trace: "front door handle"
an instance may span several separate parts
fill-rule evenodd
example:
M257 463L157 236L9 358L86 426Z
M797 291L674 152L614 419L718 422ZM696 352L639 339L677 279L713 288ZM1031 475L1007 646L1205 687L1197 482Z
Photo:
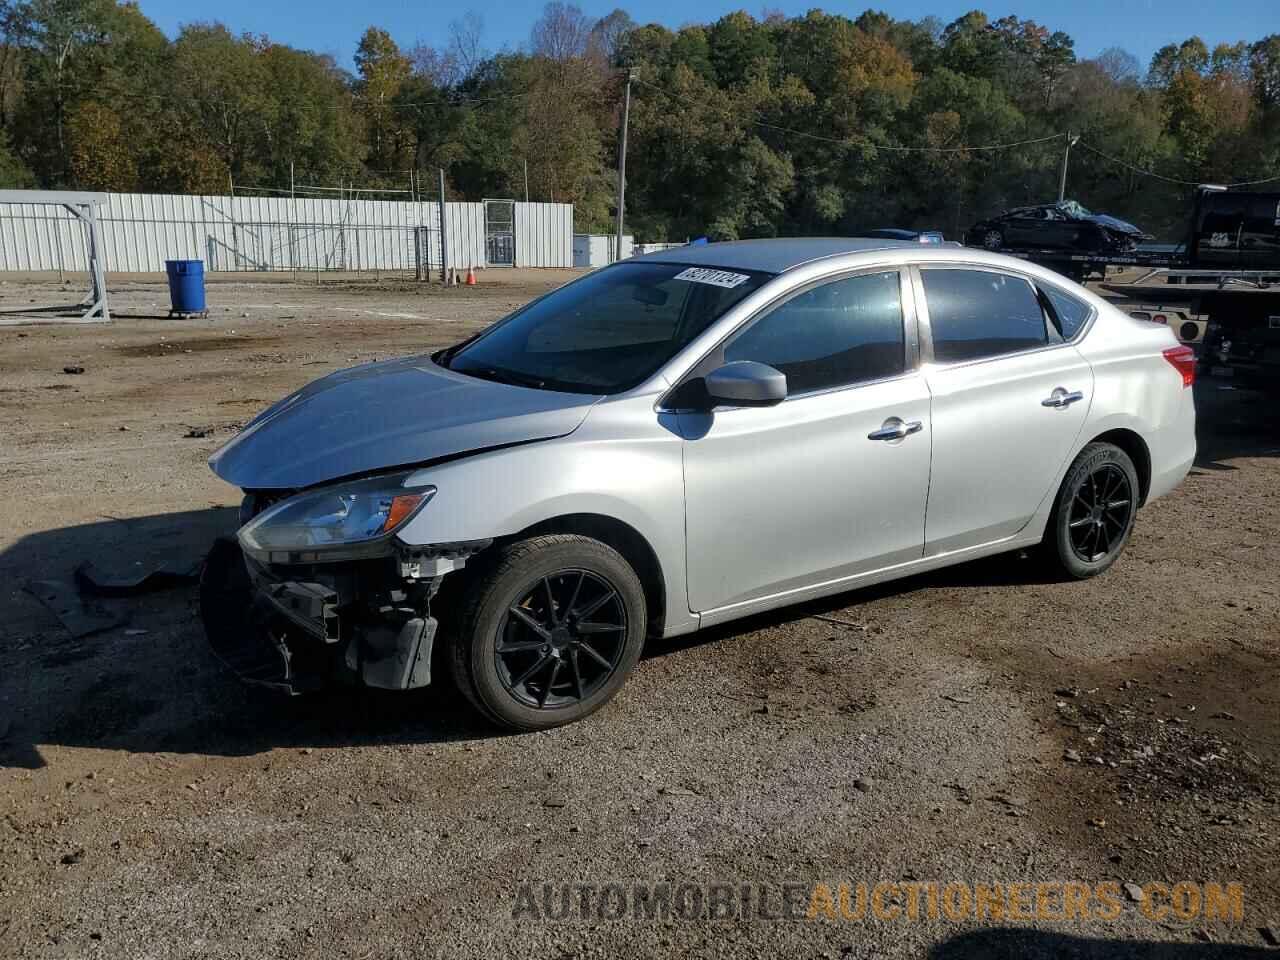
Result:
M1065 388L1059 387L1054 390L1051 396L1041 401L1042 405L1046 407L1057 408L1065 408L1076 402L1083 400L1084 396L1083 392L1079 391L1068 392Z
M910 435L921 431L923 426L921 421L914 421L906 422L894 416L885 421L881 428L868 434L868 439L880 441L893 441L900 440Z

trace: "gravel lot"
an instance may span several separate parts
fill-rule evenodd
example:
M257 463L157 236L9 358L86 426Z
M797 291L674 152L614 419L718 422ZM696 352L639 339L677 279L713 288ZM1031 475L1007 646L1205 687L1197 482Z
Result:
M218 279L210 288L210 320L164 320L167 292L154 278L116 278L112 326L0 328L0 956L233 957L747 956L774 957L1280 956L1260 928L1280 925L1280 420L1275 399L1210 380L1198 385L1202 457L1181 489L1142 512L1131 547L1111 573L1087 583L1044 583L1024 559L1002 557L781 612L652 647L619 698L589 721L543 734L501 737L477 723L448 691L281 700L243 689L207 653L188 586L99 604L122 625L77 639L26 589L27 580L68 580L82 559L114 572L197 561L214 534L232 529L237 496L204 466L207 455L265 404L331 369L453 342L570 275L487 271L477 289L442 290L392 282L315 284ZM852 883L1182 882L1243 883L1243 923L1149 918L1128 898L1115 921L971 920L599 919L540 919L519 908L522 882L800 885ZM0 285L0 309L57 297L58 284L9 276Z

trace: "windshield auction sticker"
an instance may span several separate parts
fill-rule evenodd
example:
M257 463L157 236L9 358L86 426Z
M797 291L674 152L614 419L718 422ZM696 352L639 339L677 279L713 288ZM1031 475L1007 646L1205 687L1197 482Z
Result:
M676 275L673 279L713 285L725 288L733 288L748 280L750 276L731 272L699 267L691 267Z

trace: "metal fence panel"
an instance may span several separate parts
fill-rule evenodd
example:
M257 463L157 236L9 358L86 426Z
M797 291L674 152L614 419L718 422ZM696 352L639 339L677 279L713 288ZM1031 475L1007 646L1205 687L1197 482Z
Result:
M515 214L515 265L523 267L560 267L574 264L573 208L571 204L541 203L517 203Z
M440 218L438 202L244 196L202 196L145 194L111 194L100 218L107 269L122 272L163 272L166 259L201 259L209 271L416 271L425 266L440 267ZM61 207L37 204L0 204L0 271L86 270L87 266L83 226ZM515 209L517 266L572 267L572 204L527 204L518 202ZM449 201L445 215L450 264L461 269L486 265L484 204Z
M452 268L464 270L468 268L486 265L484 204L479 202L446 203L446 226L449 264Z

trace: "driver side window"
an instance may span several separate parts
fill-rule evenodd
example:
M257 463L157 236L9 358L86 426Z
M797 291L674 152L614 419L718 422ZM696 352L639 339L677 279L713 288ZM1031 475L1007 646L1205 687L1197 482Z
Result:
M906 371L906 347L898 270L854 276L824 284L793 297L752 324L724 347L724 362L751 360L772 366L786 375L789 395L837 388L899 375Z

